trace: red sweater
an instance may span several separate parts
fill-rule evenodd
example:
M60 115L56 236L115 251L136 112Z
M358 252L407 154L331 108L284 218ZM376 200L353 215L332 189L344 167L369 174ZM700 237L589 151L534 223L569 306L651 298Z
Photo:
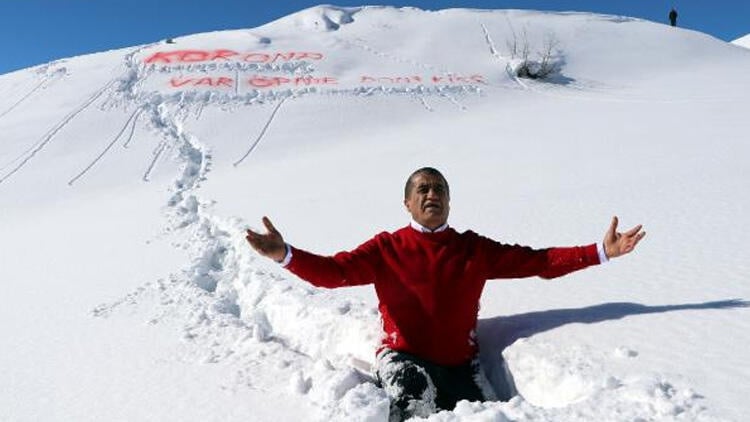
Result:
M384 332L383 346L408 353L441 365L459 365L470 361L477 352L474 331L477 322L480 296L486 280L490 279L538 276L545 278L558 277L600 262L595 244L582 247L555 248L536 250L528 247L502 244L469 231L460 234L451 228L435 233L422 233L408 226L393 233L382 232L350 252L341 252L331 257L324 257L294 248L287 269L316 286L330 288L369 284L375 284Z

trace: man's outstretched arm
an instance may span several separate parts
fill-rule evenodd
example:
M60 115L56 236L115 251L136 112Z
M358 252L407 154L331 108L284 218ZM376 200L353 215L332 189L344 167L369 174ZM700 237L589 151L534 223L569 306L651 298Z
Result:
M611 224L601 244L601 248L597 247L598 258L599 263L605 262L611 259L625 255L633 251L636 246L645 235L640 224L623 233L617 232L618 219L615 215L612 219ZM539 275L543 278L554 278L586 267L593 264L591 260L586 258L586 254L587 247L574 247L572 248L552 248L547 251L550 267Z
M268 233L262 234L248 229L246 236L248 243L261 255L274 260L296 275L316 286L321 287L332 288L373 283L375 279L375 253L377 248L375 239L369 241L350 252L340 252L333 256L320 256L291 246L285 243L282 236L267 217L263 217L262 221Z
M645 235L640 224L623 233L617 232L618 219L614 216L601 244L591 244L586 246L564 247L557 247L542 249L537 249L516 245L505 245L488 239L484 239L489 251L488 258L489 278L518 278L534 276L539 276L546 279L558 277L632 252L640 241Z

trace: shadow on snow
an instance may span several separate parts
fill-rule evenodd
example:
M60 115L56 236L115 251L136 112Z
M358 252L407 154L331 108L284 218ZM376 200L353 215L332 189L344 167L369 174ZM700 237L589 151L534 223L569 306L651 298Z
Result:
M581 308L560 309L532 312L507 316L502 316L478 320L477 335L481 345L480 358L485 372L499 399L506 400L516 394L511 375L502 359L501 352L517 340L525 338L569 324L577 323L590 324L620 319L630 316L688 310L702 310L743 308L750 307L750 301L737 299L709 302L654 306L625 302L608 303Z

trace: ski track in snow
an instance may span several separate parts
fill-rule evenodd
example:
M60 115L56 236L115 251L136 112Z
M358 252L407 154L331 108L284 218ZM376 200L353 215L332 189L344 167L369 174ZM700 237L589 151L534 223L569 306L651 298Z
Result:
M456 106L459 110L464 111L468 110L468 108L464 105L459 102L454 96L445 93L444 97L452 104Z
M350 41L336 36L336 40L345 45L354 47L365 51L378 57L401 64L406 64L429 71L436 72L445 76L455 73L435 65L424 63L411 59L401 57L394 54L381 51L371 47L363 40L358 38L354 41Z
M125 149L130 142L134 133L136 123L138 118L144 109L142 108L137 108L130 116L125 123L120 131L98 156L92 160L90 164L84 168L81 172L68 181L68 185L72 186L75 182L86 174L94 165L98 163L123 135L128 127L130 127L130 133L123 145Z
M57 80L63 77L67 74L67 69L63 67L55 70L50 73L46 67L43 71L44 75L40 81L30 90L8 108L2 112L0 112L0 119L12 111L39 90L44 87L45 88L52 85Z
M111 80L93 94L81 105L68 114L28 149L21 154L7 165L0 170L3 170L14 163L20 160L18 164L0 178L0 183L4 182L13 175L20 170L51 142L58 133L78 115L89 107L116 83L116 79Z
M391 53L383 52L371 47L363 40L358 38L356 42L337 37L336 40L342 44L358 48L363 50L378 57L401 64L407 64L429 71L435 72L444 76L449 76L456 73L435 65L423 63L415 60L403 58ZM439 95L444 97L452 104L462 111L466 111L467 107L459 102L452 96L450 92L455 90L442 87L436 87L435 89ZM428 111L433 111L433 109L422 102ZM429 94L431 90L428 88L426 92L420 92L420 94Z
M232 164L236 167L244 161L253 151L262 139L275 117L280 108L289 97L283 97L279 102L274 108L272 112L264 126L261 131L245 154L241 158Z
M484 34L484 38L487 45L492 56L499 60L504 60L496 48L494 42L491 37L487 28L484 24L480 24Z
M164 152L167 148L167 143L165 140L161 140L152 153L153 158L149 163L142 177L143 182L149 182L151 174L155 168L158 161L161 157Z
M427 102L423 96L417 96L416 98L418 99L420 103L426 110L430 112L434 112L434 110Z
M116 97L115 93L124 94L124 97L132 97L132 92L136 91L138 86L144 82L146 75L139 71L140 67L136 64L135 55L144 49L154 44L149 44L134 49L124 57L126 71L124 75L111 79L89 97L78 107L69 113L38 140L15 158L0 168L2 172L17 162L18 164L0 177L0 185L20 170L26 165L54 139L56 135L75 119L79 115L86 110L106 93L110 92L109 98L104 101L105 105ZM54 70L50 75L49 69L60 62L53 62L39 68L38 72L45 74L43 81L26 96L22 100L28 97L49 79L58 79L68 74L65 67ZM122 134L122 130L110 145L80 174L69 181L69 186L73 183L106 154L106 153ZM120 86L113 90L113 88L118 82ZM115 72L119 64L110 71Z
M130 145L133 138L137 122L141 114L145 109L143 108L138 108L135 113L130 120L132 122L130 126L130 130L125 142L123 144L123 148L128 148Z

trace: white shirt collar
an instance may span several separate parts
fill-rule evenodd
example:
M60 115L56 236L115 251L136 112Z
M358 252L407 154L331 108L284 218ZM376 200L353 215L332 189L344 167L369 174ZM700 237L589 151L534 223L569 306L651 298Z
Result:
M410 222L410 226L414 229L420 232L427 233L435 233L444 231L448 228L448 224L447 222L433 230L423 226L414 220L412 219Z

